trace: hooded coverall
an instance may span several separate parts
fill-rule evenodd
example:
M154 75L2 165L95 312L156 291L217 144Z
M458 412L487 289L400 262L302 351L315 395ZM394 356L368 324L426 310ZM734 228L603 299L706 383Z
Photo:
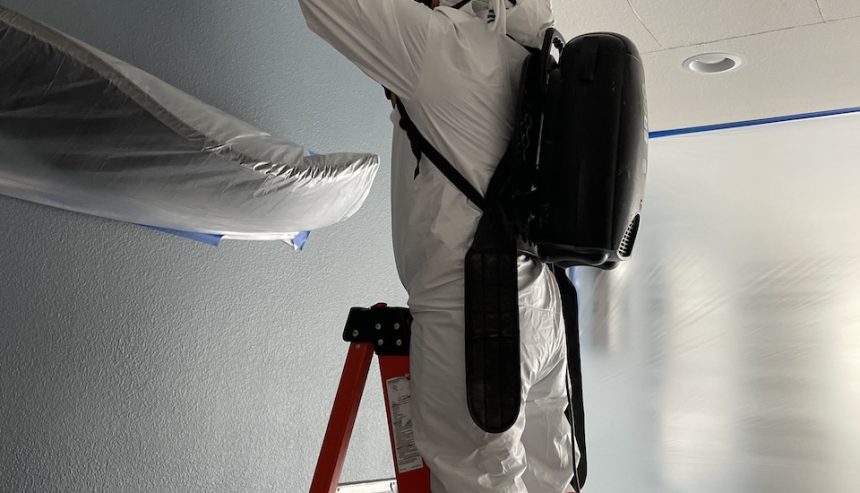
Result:
M522 404L516 424L505 433L488 434L475 425L467 408L465 368L464 260L482 213L424 157L417 168L407 135L398 125L400 116L395 109L391 116L393 127L391 202L393 245L398 274L408 294L408 305L413 317L411 351L412 411L416 445L431 472L432 493L561 493L571 481L574 460L570 425L565 417L567 364L560 294L551 269L522 255L518 262L518 275L521 346ZM514 126L516 102L522 66L528 52L514 40L489 30L485 19L467 12L444 7L433 10L411 0L299 0L308 26L374 80L399 96L422 135L441 152L474 187L484 194L495 169L505 151ZM545 11L549 0L521 0L517 9L540 3Z

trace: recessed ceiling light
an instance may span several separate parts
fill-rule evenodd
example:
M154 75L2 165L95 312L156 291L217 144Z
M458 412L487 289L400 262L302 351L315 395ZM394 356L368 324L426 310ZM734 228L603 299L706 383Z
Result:
M705 53L693 56L687 59L683 63L683 67L687 70L701 74L716 74L728 72L739 68L743 63L742 58L737 55L725 53Z

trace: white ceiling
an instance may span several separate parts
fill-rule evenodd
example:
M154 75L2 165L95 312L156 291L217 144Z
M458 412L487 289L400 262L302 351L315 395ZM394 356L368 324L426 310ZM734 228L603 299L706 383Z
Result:
M559 29L569 38L586 32L611 31L627 35L637 44L643 56L646 72L651 128L660 130L860 106L860 50L860 0L850 0L687 0L558 0L554 3ZM719 75L698 75L683 70L681 64L688 57L705 52L727 52L740 55L745 62L738 70Z

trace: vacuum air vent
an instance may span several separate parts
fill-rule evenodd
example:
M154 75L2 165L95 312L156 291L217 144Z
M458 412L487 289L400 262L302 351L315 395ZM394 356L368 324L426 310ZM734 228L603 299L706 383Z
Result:
M637 214L631 222L628 227L620 243L618 254L620 258L628 258L632 252L632 251L638 231L640 222L640 215Z

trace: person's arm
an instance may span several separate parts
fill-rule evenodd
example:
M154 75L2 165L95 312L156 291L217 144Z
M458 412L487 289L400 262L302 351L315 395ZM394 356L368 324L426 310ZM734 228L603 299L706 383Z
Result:
M408 100L417 86L426 47L426 40L429 27L434 18L432 10L412 0L298 0L309 27L350 60L375 81Z

